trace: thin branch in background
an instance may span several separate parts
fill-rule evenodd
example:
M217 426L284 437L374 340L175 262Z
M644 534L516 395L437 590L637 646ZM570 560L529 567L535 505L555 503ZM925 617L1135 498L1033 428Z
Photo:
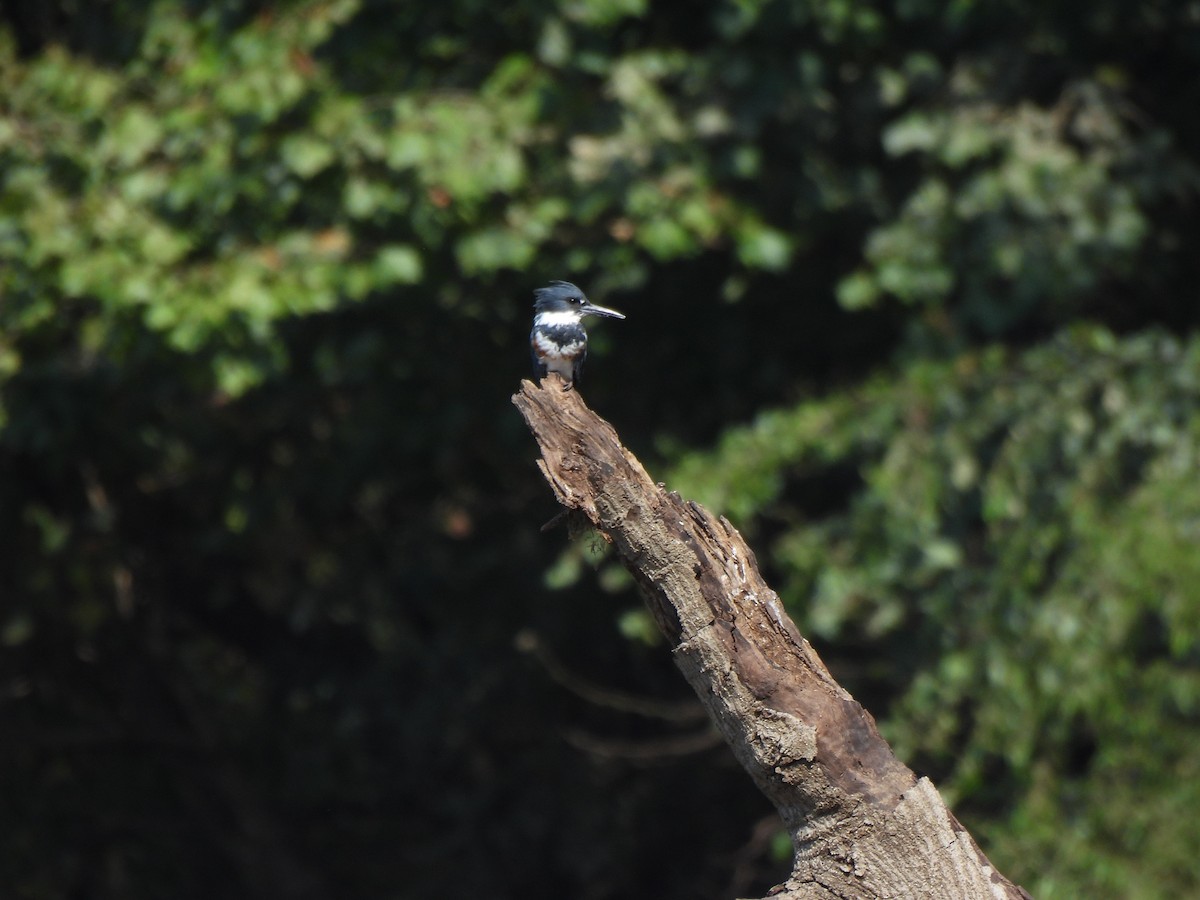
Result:
M517 649L537 660L552 680L572 693L594 705L634 715L675 723L693 723L705 720L707 716L702 706L695 701L673 703L633 695L598 685L572 672L546 645L535 631L526 628L517 634L514 643Z

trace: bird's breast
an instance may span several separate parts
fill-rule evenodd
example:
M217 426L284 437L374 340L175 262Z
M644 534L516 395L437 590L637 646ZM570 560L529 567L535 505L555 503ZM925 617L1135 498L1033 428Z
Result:
M587 337L582 328L556 327L535 327L531 335L531 343L535 354L541 360L574 360L586 351Z

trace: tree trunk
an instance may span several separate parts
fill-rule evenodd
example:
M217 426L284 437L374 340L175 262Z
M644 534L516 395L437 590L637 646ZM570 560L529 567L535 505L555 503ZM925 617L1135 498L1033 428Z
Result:
M949 810L928 778L919 778L895 757L870 716L833 678L761 577L753 553L730 523L654 483L634 456L622 446L613 427L587 408L578 391L564 391L562 382L552 374L539 386L525 380L513 399L541 447L540 468L563 507L581 511L609 540L635 579L678 664L742 765L777 808L792 837L795 851L793 872L772 896L810 900L836 898L1028 898L1029 894L1000 875Z

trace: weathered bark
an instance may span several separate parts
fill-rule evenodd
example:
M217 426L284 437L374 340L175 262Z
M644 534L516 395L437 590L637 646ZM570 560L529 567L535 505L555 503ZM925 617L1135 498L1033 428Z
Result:
M926 778L919 778L895 757L870 716L833 678L760 575L753 553L730 523L654 483L608 423L589 410L577 391L565 391L555 375L538 386L526 380L513 398L542 449L539 466L562 506L582 512L612 543L623 564L632 573L679 666L743 766L778 809L793 838L795 853L792 875L773 896L809 900L836 898L1028 898L1028 894L996 871Z

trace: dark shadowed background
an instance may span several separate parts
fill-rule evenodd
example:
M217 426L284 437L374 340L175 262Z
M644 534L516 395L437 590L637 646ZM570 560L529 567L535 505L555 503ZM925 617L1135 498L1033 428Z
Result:
M7 0L0 15L0 897L28 898L727 897L761 895L789 869L788 846L769 808L712 733L600 539L538 530L556 511L510 397L525 374L532 288L566 277L629 318L597 323L582 392L660 480L723 513L744 531L800 627L911 767L932 777L997 866L1040 898L1175 898L1200 892L1200 340L1196 332L1200 275L1200 2L986 3L741 0L651 9L647 0L242 2Z

